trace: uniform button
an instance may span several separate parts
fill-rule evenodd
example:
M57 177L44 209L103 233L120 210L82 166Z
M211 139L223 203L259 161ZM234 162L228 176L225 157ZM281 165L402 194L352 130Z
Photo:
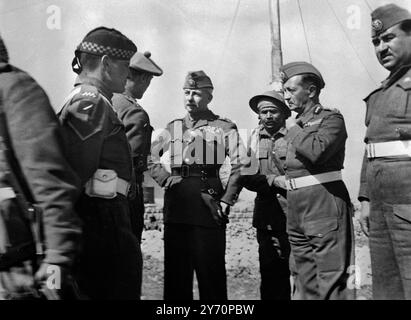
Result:
M187 163L191 160L188 158L184 159L185 162Z
M320 233L316 236L321 237L324 235L321 233Z
M282 196L278 193L276 194L277 198L280 198Z

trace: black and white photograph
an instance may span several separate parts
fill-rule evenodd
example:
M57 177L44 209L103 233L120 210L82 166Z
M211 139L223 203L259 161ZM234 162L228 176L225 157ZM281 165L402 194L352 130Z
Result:
M411 0L15 0L0 0L0 300L126 300L148 305L151 318L194 318L198 316L255 316L259 307L278 301L311 300L411 300Z

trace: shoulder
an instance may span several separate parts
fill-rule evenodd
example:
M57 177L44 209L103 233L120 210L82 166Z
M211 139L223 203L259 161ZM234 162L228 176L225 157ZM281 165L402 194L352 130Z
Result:
M89 85L80 85L73 90L71 94L72 97L69 100L67 105L68 113L76 115L84 115L88 116L88 118L92 117L101 116L105 114L109 105L101 95L96 87Z
M235 129L237 129L237 126L234 121L231 120L227 118L216 115L216 119L214 121L215 125L216 125L226 130Z
M134 107L135 104L130 98L123 94L114 94L112 100L113 104L113 108L118 112L123 112L128 109Z
M377 88L370 93L363 99L364 102L368 102L370 99L372 97L377 93L382 90L382 87L378 87L380 88Z

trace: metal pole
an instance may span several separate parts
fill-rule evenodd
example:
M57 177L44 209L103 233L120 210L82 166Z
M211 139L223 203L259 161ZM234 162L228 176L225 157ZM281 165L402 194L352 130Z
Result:
M269 4L270 27L271 33L271 85L273 89L277 89L281 88L281 81L279 69L283 64L282 50L281 45L281 38L280 15L280 0L268 0ZM275 5L273 2L275 1Z

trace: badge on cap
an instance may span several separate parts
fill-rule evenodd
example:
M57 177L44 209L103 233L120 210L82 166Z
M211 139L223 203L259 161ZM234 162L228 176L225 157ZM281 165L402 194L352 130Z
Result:
M188 82L189 85L191 86L195 86L196 84L196 83L193 79L189 79Z
M279 75L281 80L284 82L286 78L286 75L282 70Z
M383 28L383 24L381 20L377 19L372 22L372 26L373 30L377 32L382 30Z

